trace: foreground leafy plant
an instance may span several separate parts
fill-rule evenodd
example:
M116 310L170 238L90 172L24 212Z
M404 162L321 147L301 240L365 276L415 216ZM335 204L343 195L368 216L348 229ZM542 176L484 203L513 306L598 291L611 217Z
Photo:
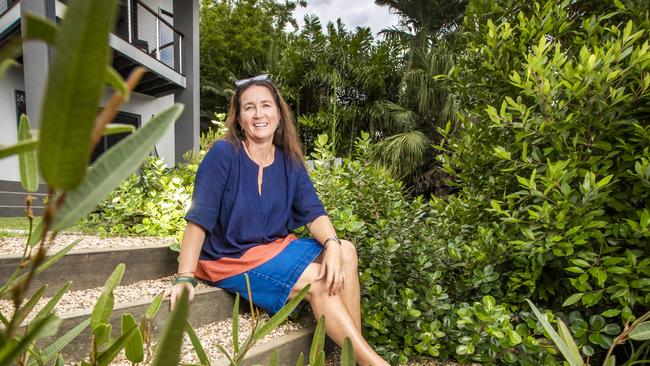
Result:
M26 15L27 38L42 40L54 44L55 50L42 109L38 138L31 135L28 118L22 117L18 145L1 148L3 157L19 153L22 184L28 193L37 189L38 168L49 187L49 197L43 219L37 228L31 229L32 215L28 208L30 230L21 265L0 288L0 296L11 294L14 305L14 312L10 319L0 316L4 326L0 333L0 365L13 364L43 364L56 359L58 364L63 362L59 352L90 324L93 331L93 346L87 364L107 365L139 330L132 319L125 315L123 335L109 344L111 326L107 323L113 308L112 290L118 283L125 268L119 266L109 280L90 320L83 322L43 350L36 346L37 340L55 335L61 321L52 311L69 285L64 286L30 322L28 326L21 328L21 323L27 318L44 292L44 286L25 301L31 280L42 271L53 265L79 241L74 242L48 259L45 253L58 231L74 224L77 219L84 216L125 177L135 170L162 134L174 123L183 107L175 106L155 117L148 125L129 136L101 157L87 173L87 164L96 138L115 129L106 129L107 117L116 112L128 91L133 88L142 75L142 70L136 70L126 83L115 73L106 74L109 49L108 34L112 28L117 1L88 2L81 0L73 0L68 3L67 15L58 28L42 19ZM93 124L107 74L112 85L119 90ZM40 161L36 164L35 153L37 148ZM140 358L132 352L133 359Z
M608 351L602 366L616 366L616 356L613 353L617 346L623 344L628 340L645 341L640 348L632 352L633 354L624 362L619 365L634 365L648 362L648 348L650 344L650 312L648 312L630 324L627 324L624 331L616 337ZM565 323L560 319L556 319L558 326L558 332L555 331L548 320L530 300L527 301L529 305L544 328L550 338L556 345L564 357L571 366L581 366L585 364L579 351L575 341Z

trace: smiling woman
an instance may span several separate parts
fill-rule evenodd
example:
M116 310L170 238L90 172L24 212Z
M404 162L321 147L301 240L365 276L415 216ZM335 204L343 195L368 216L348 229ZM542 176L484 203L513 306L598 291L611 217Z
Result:
M274 84L264 75L236 82L236 91L231 101L227 120L228 132L225 139L215 142L197 170L192 206L186 216L187 224L181 246L178 277L165 294L171 296L172 307L184 288L189 288L191 300L197 277L212 285L237 293L273 315L306 286L311 285L305 299L310 302L315 316L326 315L326 333L341 347L346 336L351 339L357 363L364 365L388 365L368 344L361 334L360 290L356 249L351 242L339 239L305 169L301 146L295 130L293 115ZM305 225L313 238L297 239L290 231ZM253 300L248 297L246 275L249 279Z

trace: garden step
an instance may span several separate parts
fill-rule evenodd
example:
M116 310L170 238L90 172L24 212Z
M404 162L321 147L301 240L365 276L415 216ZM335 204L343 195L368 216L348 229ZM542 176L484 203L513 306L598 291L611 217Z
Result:
M283 366L292 366L296 364L301 352L305 355L305 363L308 363L310 348L312 342L315 326L310 326L295 331L264 343L257 344L248 352L244 360L241 364L246 366L251 365L263 364L264 365L269 363L272 354L274 350L278 350L278 365ZM226 366L230 364L225 357L213 361L211 365L220 366Z
M30 286L30 294L44 284L49 284L45 296L52 295L68 281L74 281L70 290L78 290L102 286L119 263L123 263L127 266L122 281L123 285L131 284L141 280L156 279L174 274L177 269L177 253L169 249L168 244L153 246L121 248L117 249L109 248L84 249L74 250L68 253L55 264L34 278ZM18 266L21 258L20 254L5 254L0 256L0 278L8 278Z
M221 289L209 287L197 290L189 311L189 321L196 327L230 318L232 314L233 296ZM122 313L130 313L139 321L144 315L150 305L151 299L126 303L116 304L110 321L113 329L113 337L119 337L120 327L120 318ZM88 354L91 345L92 333L89 326L62 351L66 360L77 360ZM61 314L62 322L58 331L58 337L66 333L92 315L92 308ZM169 300L164 300L159 312L152 322L152 329L155 337L163 328L169 313ZM51 344L57 337L53 336L41 342L43 346Z
M2 206L11 206L20 207L24 210L26 206L26 198L27 194L23 192L12 192L0 191L0 202L2 202ZM48 194L32 193L32 206L41 207L45 206L44 201Z

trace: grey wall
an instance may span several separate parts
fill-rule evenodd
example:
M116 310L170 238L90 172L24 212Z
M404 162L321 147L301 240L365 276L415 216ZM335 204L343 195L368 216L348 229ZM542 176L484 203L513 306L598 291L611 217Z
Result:
M183 73L186 77L187 83L186 89L175 92L175 101L185 105L184 111L175 126L175 148L176 162L183 162L183 154L187 151L192 149L196 150L199 146L200 125L199 120L199 47L199 0L174 0L174 25L184 36L182 43L182 56Z

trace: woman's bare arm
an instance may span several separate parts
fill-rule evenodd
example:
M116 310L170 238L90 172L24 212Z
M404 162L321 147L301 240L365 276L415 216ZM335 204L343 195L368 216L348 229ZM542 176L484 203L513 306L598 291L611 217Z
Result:
M183 235L179 257L178 275L185 277L195 277L195 272L200 252L205 236L203 228L196 224L188 221ZM183 288L187 288L190 302L194 296L194 287L190 284L186 282L179 282L165 290L165 297L169 296L172 310L178 298L180 298Z

